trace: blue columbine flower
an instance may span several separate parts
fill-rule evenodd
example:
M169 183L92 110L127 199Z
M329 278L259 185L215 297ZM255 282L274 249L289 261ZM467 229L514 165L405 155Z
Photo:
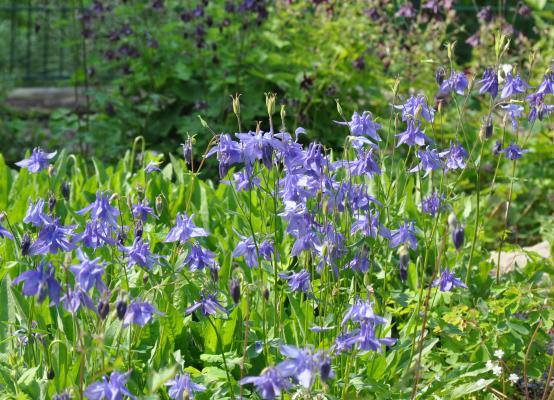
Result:
M289 377L302 386L309 389L314 385L316 376L319 372L323 382L333 376L332 370L325 371L325 364L330 368L330 361L328 356L322 351L316 351L310 346L304 349L289 345L282 345L280 348L281 354L288 358L275 366L283 377ZM321 373L323 367L325 373Z
M93 301L87 293L81 288L77 286L74 290L70 290L63 296L61 300L65 309L72 314L76 314L82 304L91 310L96 311L96 308Z
M450 93L455 92L460 95L464 95L465 90L468 86L468 81L463 72L452 71L450 77L441 84L440 90L440 94L445 95Z
M540 120L549 115L554 109L554 105L544 104L544 98L545 94L543 93L540 94L536 93L528 96L526 99L530 107L530 111L528 115L528 121L531 122L535 121L537 118Z
M420 163L415 167L409 170L409 172L415 172L423 170L425 171L424 177L428 176L429 173L434 170L441 169L442 165L439 156L436 149L430 149L428 146L424 151L418 150L418 158L420 159Z
M149 323L153 318L154 315L164 316L165 314L157 310L154 306L147 302L143 302L139 299L135 299L135 300L131 302L127 308L123 321L123 326L126 327L132 323L136 324L142 327Z
M161 163L152 161L148 163L144 169L144 170L147 174L151 174L153 172L161 172L160 168L159 167L160 164Z
M382 225L379 221L379 212L377 211L373 212L371 211L368 213L358 213L354 215L354 220L351 227L351 233L353 234L360 231L366 236L371 237L375 239L379 233L383 238L390 238L390 231Z
M29 247L29 254L34 255L50 253L56 254L58 250L67 251L73 250L76 247L70 238L74 235L73 230L76 226L67 226L65 227L60 225L57 218L50 223L45 223L40 232L36 241Z
M251 164L260 159L268 169L271 169L273 161L273 149L282 149L281 141L274 138L272 134L268 132L266 133L259 131L260 132L237 133L236 136L239 139L242 152L244 156L244 160L247 164Z
M10 231L5 228L1 225L0 226L0 238L7 238L11 240L14 240L14 238Z
M245 168L244 170L234 173L233 174L233 181L226 180L221 182L229 184L234 183L236 189L238 193L244 190L248 191L256 187L260 187L260 182L261 182L260 178L252 176L252 171L249 172L249 168Z
M165 240L166 243L179 241L181 244L187 241L188 239L196 237L203 237L208 236L208 233L202 228L197 227L192 220L195 214L192 214L189 218L186 213L178 213L176 217L176 226L171 229L167 236Z
M219 162L219 172L221 179L225 176L232 165L244 161L244 155L241 146L236 142L231 139L230 135L226 134L221 134L219 137L219 141L218 145L211 148L205 156L208 157L214 154L217 154L217 158Z
M90 400L123 400L125 395L131 399L136 399L129 390L125 387L130 376L130 371L126 373L120 373L115 371L111 373L109 377L104 376L101 381L95 382L88 386L84 393L85 397Z
M110 192L98 190L96 193L96 197L95 201L88 206L76 212L81 215L86 213L90 211L90 216L92 220L101 220L105 222L114 227L118 226L117 219L119 215L119 211L115 208L110 205Z
M159 256L150 252L148 242L143 241L143 239L137 236L134 241L132 246L127 247L123 246L120 246L121 251L122 251L127 255L128 265L130 267L134 265L138 265L149 270L158 263Z
M513 130L516 131L518 127L518 119L522 116L524 109L524 107L520 105L511 103L507 105L501 106L507 112L510 117L511 122Z
M178 268L179 272L185 265L188 265L189 271L193 272L200 269L201 270L206 267L213 268L218 268L218 264L215 258L215 253L205 249L200 245L195 243L192 246L182 265Z
M446 170L450 170L463 169L466 167L466 159L468 155L467 151L458 143L451 142L449 149L443 152L439 153L440 158L447 158L446 163Z
M434 118L435 110L431 107L427 105L424 95L419 95L415 97L411 96L404 105L395 105L394 107L402 110L402 120L405 121L416 120L416 114L420 115L424 119L428 122L432 122Z
M431 143L432 141L424 132L420 130L420 121L408 120L407 127L406 131L396 135L395 136L399 138L396 148L405 143L409 146L416 146L414 145L423 146L426 142Z
M501 151L505 154L505 157L511 160L516 160L522 157L525 153L529 152L529 150L522 150L520 146L513 142L511 142L506 148Z
M251 268L252 268L258 265L258 253L255 242L253 237L245 237L241 236L242 239L237 245L233 251L232 256L235 257L239 257L243 256L246 264Z
M23 220L24 223L29 223L36 227L41 227L45 223L52 223L52 218L44 213L44 208L45 204L44 199L39 198L34 205L32 199L29 198L29 206L26 214Z
M56 281L54 269L51 263L47 263L42 261L36 270L31 270L24 272L14 279L12 284L15 285L22 282L24 283L22 293L26 296L32 296L37 295L37 302L42 303L48 294L50 301L50 305L55 305L59 303L61 294L61 285Z
M357 176L367 175L367 176L371 177L375 174L381 174L381 170L378 164L373 157L373 148L368 151L359 151L355 160L351 161L338 161L336 165L346 166L352 175Z
M171 399L177 400L181 400L187 398L193 400L195 392L202 392L206 390L206 387L202 385L194 383L190 378L190 374L186 372L182 374L177 374L174 378L165 383L166 386L169 386L168 394Z
M441 276L432 283L432 287L439 286L441 292L446 292L451 291L454 287L467 288L467 286L460 279L456 278L454 273L450 272L448 268L442 271Z
M498 93L498 78L496 73L493 68L489 67L485 69L482 79L479 81L482 85L479 91L480 94L486 93L490 93L491 97L495 99Z
M503 99L509 97L515 93L524 93L527 89L532 87L522 80L519 74L514 79L511 73L508 73L506 77L506 81L502 90L501 97Z
M417 247L417 239L415 235L414 221L410 221L403 224L404 225L400 225L398 230L391 230L391 237L389 244L390 248L395 248L403 244L407 244L414 251Z
M554 72L545 73L544 78L539 87L536 93L545 95L548 94L554 94Z
M68 267L75 276L76 281L85 291L89 291L94 286L102 293L108 289L102 279L104 272L104 267L100 262L100 257L93 259L89 259L85 253L83 253L81 249L77 249L78 257L81 262L80 264L73 265Z
M109 245L113 245L117 242L113 237L114 227L105 222L100 220L91 221L86 224L84 232L77 234L73 240L74 243L81 242L87 247L94 249L101 247L107 244Z
M381 139L377 132L377 130L381 129L381 125L373 121L373 115L368 111L364 111L361 116L355 111L352 116L351 121L346 122L334 121L336 123L340 125L344 125L348 126L352 135L357 136L367 136L373 139L375 141L380 143Z
M305 270L301 270L300 272L288 274L284 273L280 273L279 276L281 278L287 280L290 288L294 292L301 291L307 294L310 289L310 274Z
M202 312L205 316L210 315L216 315L218 311L228 314L228 312L225 307L223 307L217 299L217 293L211 293L207 294L203 292L200 300L194 303L186 309L186 315L190 314L197 310L197 309L201 308Z
M366 273L369 269L370 263L366 248L364 248L354 256L352 260L346 266L354 271L362 273Z
M49 164L49 160L55 157L57 153L56 151L49 153L45 152L39 147L35 147L32 152L31 156L27 159L24 159L14 164L22 168L27 168L31 173L36 173L44 169L48 168Z
M253 384L263 400L272 400L281 395L282 391L288 389L292 386L288 378L282 375L279 369L273 367L265 369L260 376L256 377L251 376L243 378L239 382L240 385L249 384Z
M422 200L422 211L427 214L434 216L441 210L442 206L442 202L444 199L444 194L439 197L438 192L433 192L430 196Z
M146 221L147 216L150 215L154 218L156 219L158 218L154 213L153 209L149 206L147 199L143 199L142 202L138 202L137 204L132 205L132 213L134 217L134 218L142 220L143 222Z

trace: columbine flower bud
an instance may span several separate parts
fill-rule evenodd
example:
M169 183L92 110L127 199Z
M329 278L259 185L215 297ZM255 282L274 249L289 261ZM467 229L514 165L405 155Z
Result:
M48 208L50 213L52 213L53 212L57 201L55 196L51 193L48 200Z
M286 130L285 123L286 113L285 109L285 105L283 104L282 103L280 111L281 125L281 130L284 131Z
M211 266L210 269L210 275L213 281L214 282L218 282L219 278L218 268Z
M139 202L143 200L144 196L144 187L143 189L142 185L137 184L136 187L136 191L138 199Z
M182 143L183 151L183 156L185 161L189 167L192 163L193 149L193 139L189 137L188 137L185 143L183 145Z
M66 201L69 201L70 193L70 184L67 182L63 182L61 185L61 186L60 190L63 197Z
M237 93L234 97L231 94L232 102L232 106L234 114L238 117L240 117L240 99L241 94Z
M108 301L100 300L97 308L99 317L103 320L106 318L109 313L110 308L109 303Z
M458 228L459 223L455 214L454 213L450 213L448 217L448 224L451 230L454 230L457 226Z
M121 300L117 302L116 307L116 313L119 320L123 320L127 310L127 303L123 300Z
M230 281L230 283L229 288L231 296L235 305L239 303L241 295L240 285L240 281L236 279L234 279Z
M53 176L55 170L53 165L49 165L48 168L48 176L51 177Z
M399 257L400 277L403 282L407 279L407 268L409 264L410 260L409 252L406 246L402 246L399 253Z
M138 220L135 226L134 231L135 237L142 237L143 233L143 224L142 220Z
M109 200L110 204L111 203L114 201L119 199L119 194L117 193L113 193Z
M327 359L321 364L320 369L320 377L322 382L326 382L329 378L331 374L331 365L328 359Z
M50 367L47 372L47 379L50 380L54 379L55 377L55 371Z
M435 74L435 78L436 82L440 87L444 81L446 74L446 72L444 68L443 67L439 67L436 71Z
M159 215L162 213L163 209L163 200L160 194L156 198L155 202L155 206L157 214Z
M123 246L126 238L127 238L127 234L122 230L120 230L117 235L117 241L120 246Z
M266 99L266 104L268 115L271 116L274 114L275 108L276 94L274 93L265 93Z
M263 295L264 299L267 301L269 298L270 293L268 288L264 288Z
M452 233L452 238L454 246L455 246L456 250L460 250L464 242L465 230L463 226L459 226L454 229Z
M22 238L21 243L21 252L23 256L28 256L31 243L31 241L30 236L26 233L25 233Z
M502 149L502 144L500 140L497 140L493 146L492 151L493 154L497 156L499 155Z

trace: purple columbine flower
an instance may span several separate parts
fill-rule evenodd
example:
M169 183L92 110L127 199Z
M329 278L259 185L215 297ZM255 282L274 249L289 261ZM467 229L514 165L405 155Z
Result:
M509 97L513 94L524 93L527 89L532 87L522 80L519 74L514 78L511 73L508 73L501 94L502 99Z
M243 170L235 173L233 173L233 181L226 180L221 182L230 184L234 183L235 189L239 192L246 190L248 191L253 189L255 187L260 187L260 178L252 176L252 172L248 172L248 167Z
M511 103L507 105L501 106L507 113L510 117L511 122L513 130L516 131L518 127L518 119L522 116L524 109L524 107L520 105Z
M477 17L481 20L485 22L491 22L494 16L493 11L491 6L488 6L484 7L477 13Z
M288 285L293 292L301 291L307 294L310 289L310 274L306 270L302 270L298 272L289 274L283 273L279 273L279 277L288 281Z
M528 121L531 122L535 121L538 117L540 121L545 117L549 115L554 109L554 105L544 104L544 93L542 94L532 94L526 98L527 102L528 102L530 107L530 111L528 115Z
M179 241L181 244L185 243L188 239L196 237L203 237L208 236L208 233L202 228L197 227L192 220L195 214L192 214L189 218L186 213L178 213L176 219L176 226L171 229L167 236L165 240L166 243Z
M511 142L506 148L501 151L501 152L505 154L505 157L511 160L516 160L522 157L523 155L524 154L529 152L529 150L522 150L520 146L513 142Z
M135 265L138 265L149 270L153 268L158 262L159 256L150 252L148 242L143 241L143 238L137 237L134 241L132 246L127 247L123 246L120 246L120 250L126 254L127 258L128 266L131 267Z
M219 170L220 178L223 178L227 173L231 166L244 161L243 153L240 145L231 139L230 135L226 134L221 134L219 137L219 141L218 145L211 148L206 155L206 158L214 154L217 154L217 158L219 162Z
M390 248L395 248L403 244L407 244L414 251L417 247L417 239L415 235L414 221L410 221L403 224L404 225L400 225L398 230L391 230L391 237L389 245Z
M130 371L126 373L120 373L115 371L110 374L110 377L105 376L99 381L93 383L87 387L84 394L87 399L92 400L123 400L125 395L131 399L136 399L136 397L125 387L131 373Z
M206 267L218 269L218 264L215 258L215 253L205 249L201 245L194 243L191 248L183 263L178 270L179 271L186 265L188 265L189 271L193 272L197 270L201 270Z
M452 72L449 78L443 82L440 88L440 92L443 96L452 92L455 92L460 95L464 95L465 91L468 86L468 82L466 77L463 72L458 72L452 71Z
M330 371L330 361L328 356L322 351L316 351L310 346L304 349L289 345L282 345L280 348L281 354L288 358L275 366L282 376L291 378L305 388L311 388L315 382L318 372L324 382L328 379L333 377L332 369ZM328 372L325 368L329 368ZM323 375L321 372L323 368Z
M422 211L427 214L434 216L441 210L442 206L442 202L444 199L444 195L439 196L438 192L433 192L430 196L422 200Z
M442 271L441 276L432 283L432 287L438 287L439 285L440 291L445 292L451 291L454 287L467 288L467 286L460 279L456 278L454 273L450 272L448 268Z
M351 174L355 176L359 176L366 175L371 177L375 174L381 174L381 170L378 164L373 157L373 148L368 151L364 151L362 150L358 152L357 157L354 161L339 161L339 163L344 163L348 168Z
M45 204L44 200L39 197L34 205L32 199L29 198L29 206L26 214L23 220L24 223L29 223L36 227L40 227L46 223L52 223L52 218L44 213L44 208Z
M351 120L347 122L335 121L334 122L340 125L344 125L349 127L351 133L355 136L367 136L373 139L375 141L380 143L381 139L377 132L377 130L381 129L381 125L373 121L373 115L368 111L364 111L361 116L356 112L353 113Z
M258 254L255 242L253 237L242 237L241 235L242 239L237 245L233 251L232 256L235 257L239 257L243 256L246 264L251 268L252 268L258 265Z
M100 220L91 221L86 224L84 232L80 233L75 236L73 241L74 243L81 242L87 247L94 249L101 247L107 244L110 245L114 245L116 241L113 236L114 227L105 222Z
M275 251L273 243L271 240L265 240L260 244L259 249L260 256L265 260L267 261L271 261L273 255L276 255L277 258L279 258L278 255Z
M405 121L416 120L416 114L420 115L424 119L428 122L432 122L434 118L435 111L432 107L428 106L424 96L422 95L417 95L416 97L412 96L407 100L405 104L401 105L395 105L394 107L402 110L402 120Z
M282 149L280 140L275 139L271 133L265 133L261 132L236 133L236 137L240 140L240 145L242 149L242 153L244 157L244 161L248 164L252 164L257 160L261 160L268 169L272 168L273 156L273 149Z
M81 288L78 285L74 290L70 290L63 296L61 300L65 309L72 314L76 314L82 304L91 310L96 311L96 308L93 301L87 293Z
M118 226L117 219L119 215L119 211L115 208L110 205L110 192L98 190L96 193L96 197L95 201L88 206L76 212L81 215L82 215L90 211L90 216L92 220L101 220L105 222L114 227Z
M150 174L154 172L161 172L161 170L159 167L160 164L161 163L152 161L148 163L144 169L144 172L145 170L146 174Z
M210 293L206 295L206 293L202 293L200 300L194 303L186 309L186 315L190 314L200 308L204 316L211 315L216 315L218 311L223 313L228 314L227 309L221 305L217 298L217 293Z
M465 43L471 46L472 47L477 47L480 43L481 45L481 36L479 31L476 31L473 35L469 36L466 40Z
M143 222L146 221L148 215L150 215L154 218L156 219L158 218L154 213L153 209L149 206L147 199L143 199L143 201L136 204L132 205L132 213L134 217L134 218L142 220Z
M351 234L361 231L365 236L371 237L375 239L379 233L383 238L390 238L390 231L382 225L379 221L379 212L374 212L370 211L369 213L359 213L354 215L354 221L351 228Z
M547 95L548 94L554 94L554 72L549 72L544 75L544 78L539 87L536 93L537 94Z
M354 257L347 265L347 267L354 271L362 273L366 273L369 269L370 263L366 247L363 250L357 253Z
M449 149L443 152L439 153L439 157L443 158L447 157L446 164L446 171L450 170L463 169L466 167L466 159L468 155L467 151L458 143L451 142Z
M411 1L408 1L403 4L395 14L395 16L399 17L403 17L409 19L414 18L416 15L416 11Z
M405 143L409 146L416 146L414 145L422 146L426 143L431 143L432 141L424 132L420 130L421 123L418 121L408 120L407 127L406 131L396 135L395 136L399 138L396 148Z
M489 67L485 69L482 79L479 81L482 85L479 91L480 94L486 93L490 93L491 97L495 99L498 93L498 78L496 73L493 68Z
M253 384L263 400L272 400L281 395L282 391L289 389L292 386L289 379L283 375L276 367L269 367L264 370L261 375L257 377L251 376L243 378L239 382L240 385Z
M130 325L131 323L136 324L142 327L149 323L153 318L154 314L155 315L165 316L165 314L157 310L154 306L147 302L143 302L139 299L135 299L137 300L132 301L127 308L123 321L123 326L126 327Z
M417 172L423 170L425 171L424 177L428 176L429 173L434 170L441 169L442 165L439 156L436 149L430 149L428 146L424 151L418 150L418 158L420 159L420 163L415 167L409 170L409 172Z
M56 254L58 250L67 251L73 250L76 246L70 241L71 237L74 236L73 230L76 226L68 226L66 227L59 225L58 218L50 223L45 223L40 232L36 241L29 247L29 254L32 255L44 254L49 253Z
M358 298L354 304L350 306L350 307L345 314L341 322L341 326L343 326L349 321L356 322L354 323L370 322L378 324L386 324L386 320L382 317L374 313L373 308L373 303L369 301L360 299Z
M24 272L14 279L12 285L16 285L22 282L24 283L22 293L26 296L32 296L37 295L37 302L42 303L48 294L50 300L50 306L55 305L59 303L61 294L61 287L55 278L55 272L52 264L42 261L36 270L31 270Z
M452 234L452 240L456 250L460 250L464 242L465 232L465 228L462 226L458 226L453 229Z
M168 394L171 399L177 400L181 400L185 398L192 400L194 399L194 392L202 392L206 390L206 387L202 385L194 383L191 379L190 374L186 372L182 374L177 374L174 378L165 383L166 386L169 386Z
M55 151L51 153L44 152L40 147L35 147L32 152L31 156L27 159L25 159L15 163L15 164L21 168L27 168L31 173L36 173L44 169L48 168L50 160L56 156L57 152Z
M7 238L11 240L14 240L14 238L10 231L5 228L1 225L0 226L0 238Z
M108 289L102 279L104 272L104 267L100 262L101 258L89 259L85 253L83 253L81 249L77 249L78 257L81 262L82 263L70 266L69 268L74 275L77 283L82 287L84 291L88 291L95 286L99 292L103 293Z

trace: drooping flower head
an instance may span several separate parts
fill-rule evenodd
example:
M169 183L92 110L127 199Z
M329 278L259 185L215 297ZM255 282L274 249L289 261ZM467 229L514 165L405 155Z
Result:
M188 239L196 237L203 237L208 236L208 233L202 228L197 227L192 221L194 214L188 217L186 213L178 213L176 219L176 225L170 231L167 236L165 241L166 243L179 241L181 244L185 243Z
M434 118L435 111L432 107L428 105L423 95L417 95L416 97L412 96L407 100L405 104L401 105L395 105L394 107L402 110L402 120L405 121L414 120L420 116L428 122L432 122Z
M153 208L149 206L147 199L143 199L142 201L137 203L137 204L132 205L132 213L134 218L139 219L144 222L145 221L146 221L147 216L150 215L155 219L159 218L154 214Z
M307 270L302 270L298 272L289 274L283 273L279 273L279 277L288 281L290 289L294 292L301 291L305 293L308 293L310 289L310 275Z
M110 192L100 190L96 192L96 197L95 201L88 206L76 212L81 215L90 212L90 216L92 220L101 220L114 227L118 225L117 219L119 215L119 210L115 208L110 205Z
M292 385L287 377L283 376L279 369L274 367L270 367L264 370L261 375L256 377L252 376L246 377L239 381L239 385L253 384L263 400L272 400L281 395L282 391L289 389Z
M506 74L506 80L503 88L501 94L501 98L504 99L511 96L513 93L517 94L524 93L527 89L531 87L521 78L518 73L514 79L511 72Z
M107 244L110 245L114 245L116 241L113 236L115 230L114 227L105 222L100 220L90 221L85 225L84 232L77 234L73 240L74 243L81 242L87 247L94 249L101 247Z
M197 270L201 270L206 267L211 268L218 268L218 264L215 258L216 254L204 248L200 245L196 243L192 245L192 246L182 265L180 266L179 271L187 264L189 271L193 272Z
M235 257L239 257L243 256L246 264L251 268L252 268L258 265L258 251L253 237L242 237L242 239L237 245L233 251L232 256Z
M37 302L42 303L47 295L50 299L50 305L55 305L59 303L61 294L61 287L55 278L55 273L52 264L42 261L37 269L24 272L14 279L12 284L16 285L22 282L24 283L22 293L26 296L32 296L37 295Z
M77 250L78 257L81 262L80 264L73 265L69 267L70 271L74 274L76 282L81 286L83 290L88 291L93 287L95 287L102 293L108 289L102 279L104 272L104 267L100 261L100 257L93 259L88 258L86 254L80 249Z
M227 309L217 300L217 293L207 293L203 292L200 300L192 304L186 311L186 315L190 314L200 308L204 316L211 315L216 315L218 311L228 315Z
M319 373L323 382L332 377L333 373L330 369L330 361L328 356L322 351L315 351L310 345L304 349L289 345L282 345L280 348L281 354L288 358L275 366L282 376L291 378L305 388L311 388L315 382L316 377ZM329 367L329 372L325 369Z
M390 248L395 248L403 244L409 245L409 247L414 251L417 247L417 239L415 235L414 221L409 221L399 226L399 229L391 231L391 237L389 245Z
M41 227L45 223L52 223L52 218L44 213L44 209L45 203L43 199L39 198L34 205L31 198L29 198L29 206L26 214L23 220L24 223L29 223L36 227Z
M538 118L540 120L549 115L554 109L554 105L544 103L544 93L540 94L536 93L528 96L525 100L529 103L530 111L528 115L528 121L533 122Z
M416 146L414 145L423 146L426 142L431 143L432 141L424 132L420 130L420 122L418 121L408 120L407 127L406 131L399 134L395 135L398 139L397 147L403 144L407 144L409 146Z
M241 146L236 142L232 140L230 135L226 134L221 134L219 137L219 143L210 149L206 155L208 157L214 154L217 154L217 158L219 162L219 170L220 178L223 178L227 173L231 166L244 161L244 158Z
M454 273L450 272L448 268L442 271L441 276L432 283L432 287L440 286L440 291L444 292L451 291L454 287L467 288L467 286L460 279L456 278Z
M148 163L144 169L144 172L145 170L146 174L150 174L154 172L161 172L160 168L159 167L160 164L161 163L152 161Z
M55 254L60 250L65 252L73 249L76 247L71 240L72 236L74 236L73 230L75 226L61 226L57 218L50 223L45 223L39 233L37 240L33 243L31 245L29 249L29 254L34 255L50 253Z
M193 400L195 392L202 392L206 390L206 387L202 385L196 383L191 380L190 374L186 372L182 374L177 374L174 378L165 383L166 386L169 386L168 394L171 399L177 400L181 400L187 398Z
M439 197L439 192L433 192L430 196L422 200L422 211L427 214L434 216L439 212L442 207L442 202L444 199L444 194Z
M244 156L244 160L247 164L251 164L260 159L269 170L272 166L273 160L273 153L274 149L282 149L281 141L275 139L271 133L267 132L257 131L259 132L237 133L236 135L240 142L240 146Z
M501 151L505 154L505 157L511 160L516 160L522 157L525 153L529 152L529 150L523 150L520 146L513 142L511 142L506 148Z
M451 142L449 149L443 152L439 153L440 158L446 158L446 170L450 170L463 169L466 167L466 161L468 154L466 150L458 143Z
M137 399L126 387L127 382L130 376L131 372L121 373L114 371L108 376L104 376L101 381L98 381L93 383L87 387L84 393L85 397L90 400L123 400L124 396L126 396L131 399Z
M522 116L524 109L524 107L518 104L509 103L511 104L501 106L506 112L509 115L513 130L516 131L518 127L518 119Z
M375 141L380 143L381 139L377 132L381 127L381 125L373 121L373 115L368 111L364 111L361 115L356 112L353 113L351 120L346 122L334 121L336 123L340 125L344 125L348 126L352 135L357 136L367 136L373 139Z
M0 226L0 239L2 238L6 238L12 240L14 240L14 238L10 231L2 226L1 224ZM1 218L0 220L1 222Z
M132 246L120 246L121 251L123 251L127 256L128 267L132 267L134 265L138 265L149 270L153 268L158 262L159 256L154 254L150 251L148 242L145 242L141 237L136 237L134 241Z
M429 173L434 170L441 169L442 165L439 156L436 149L432 149L428 147L423 151L419 149L417 154L420 161L418 165L408 171L415 172L423 170L425 171L424 177L428 176Z
M127 308L123 321L123 326L126 327L132 323L140 326L144 326L152 320L154 315L164 316L165 314L159 311L151 304L147 302L143 302L139 299L136 299L131 302Z
M468 81L464 73L460 72L452 71L450 77L443 82L440 88L440 94L445 95L454 92L460 95L464 95L465 91L468 86Z
M484 70L485 71L481 80L479 81L482 85L479 91L480 94L489 93L494 100L498 93L498 78L496 73L493 68L489 67Z
M24 159L14 164L22 168L27 168L31 173L36 173L44 169L48 168L50 160L56 156L57 152L48 153L44 151L39 147L35 147L32 152L31 156L27 159Z
M546 74L545 73L544 78L536 92L538 94L546 95L547 94L554 94L554 70L552 70Z
M89 295L81 288L78 286L74 289L69 291L63 296L61 300L65 309L72 314L76 314L79 309L82 305L96 312L96 308L93 301Z

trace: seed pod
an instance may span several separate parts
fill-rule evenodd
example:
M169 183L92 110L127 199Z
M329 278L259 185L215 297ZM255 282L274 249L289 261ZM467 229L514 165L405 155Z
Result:
M61 186L60 190L63 197L66 201L69 201L70 193L70 185L69 183L64 181L61 185Z
M107 316L109 313L110 308L109 303L108 301L100 300L97 307L98 313L101 319L104 320Z
M240 281L236 279L234 279L230 281L230 290L231 296L235 305L239 303L241 295L240 285Z
M464 242L465 230L463 226L458 226L460 227L455 228L452 233L452 238L454 246L455 246L456 250L460 250Z
M116 310L117 316L119 320L123 320L127 310L127 303L123 300L121 300L117 302L116 306Z
M26 233L25 233L22 238L21 243L21 252L23 256L28 256L31 243L31 241L30 236Z

